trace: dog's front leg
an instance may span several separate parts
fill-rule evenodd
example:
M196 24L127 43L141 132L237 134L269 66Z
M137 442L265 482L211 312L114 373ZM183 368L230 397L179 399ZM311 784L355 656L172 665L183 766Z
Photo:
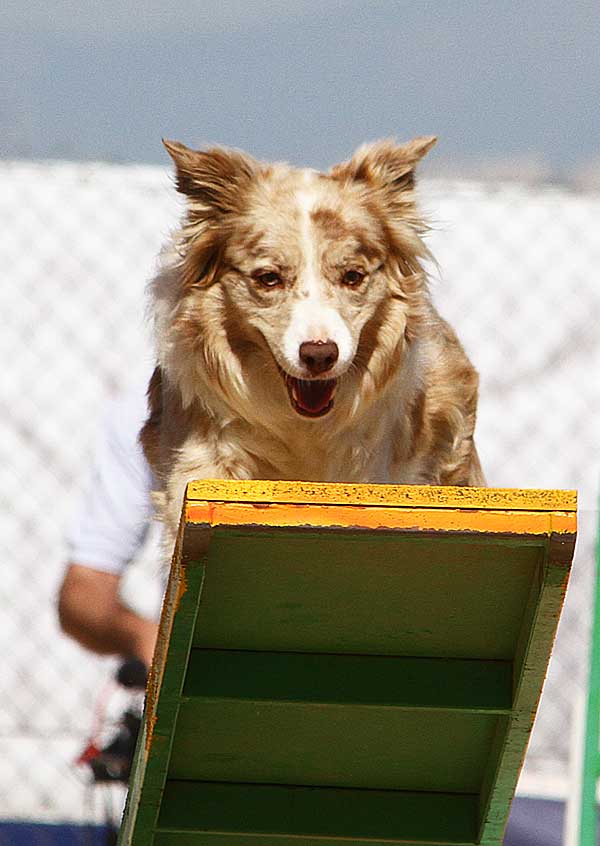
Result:
M199 443L186 443L178 452L178 457L173 464L168 475L162 496L163 502L159 506L159 512L164 525L165 552L172 553L179 527L186 488L189 482L204 479L226 479L239 480L256 478L256 470L253 459L241 450L222 450L217 443L207 439Z

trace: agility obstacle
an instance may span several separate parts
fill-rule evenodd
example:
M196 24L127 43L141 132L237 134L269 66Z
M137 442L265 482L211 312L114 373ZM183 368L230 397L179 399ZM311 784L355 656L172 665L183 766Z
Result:
M189 484L170 577L119 843L123 846L413 846L499 846L531 730L567 584L576 535L575 492L405 486L205 481Z

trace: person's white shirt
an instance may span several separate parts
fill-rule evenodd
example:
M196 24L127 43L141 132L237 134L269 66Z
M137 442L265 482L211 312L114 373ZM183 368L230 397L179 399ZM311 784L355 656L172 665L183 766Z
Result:
M153 477L138 440L138 435L147 415L145 384L140 384L112 401L107 407L84 493L67 533L69 559L89 568L120 575L134 558L144 543L153 519L153 509L151 497Z

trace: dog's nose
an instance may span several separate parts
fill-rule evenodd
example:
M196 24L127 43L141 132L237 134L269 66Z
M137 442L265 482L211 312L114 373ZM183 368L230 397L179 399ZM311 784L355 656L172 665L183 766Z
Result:
M332 341L320 341L310 341L304 342L300 345L299 352L300 359L308 369L312 375L317 375L326 372L332 368L338 359L339 353L338 347L336 343Z

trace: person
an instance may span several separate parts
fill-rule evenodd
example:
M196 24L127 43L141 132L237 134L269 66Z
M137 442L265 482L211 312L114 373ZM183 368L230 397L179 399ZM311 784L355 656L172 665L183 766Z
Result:
M152 524L153 511L151 498L152 474L138 442L138 434L146 416L145 386L135 384L133 389L114 400L107 410L86 491L67 534L68 560L58 596L58 616L62 630L84 647L102 655L116 655L125 658L138 658L148 669L152 660L158 629L157 621L130 607L121 596L123 576L129 564L143 545Z

